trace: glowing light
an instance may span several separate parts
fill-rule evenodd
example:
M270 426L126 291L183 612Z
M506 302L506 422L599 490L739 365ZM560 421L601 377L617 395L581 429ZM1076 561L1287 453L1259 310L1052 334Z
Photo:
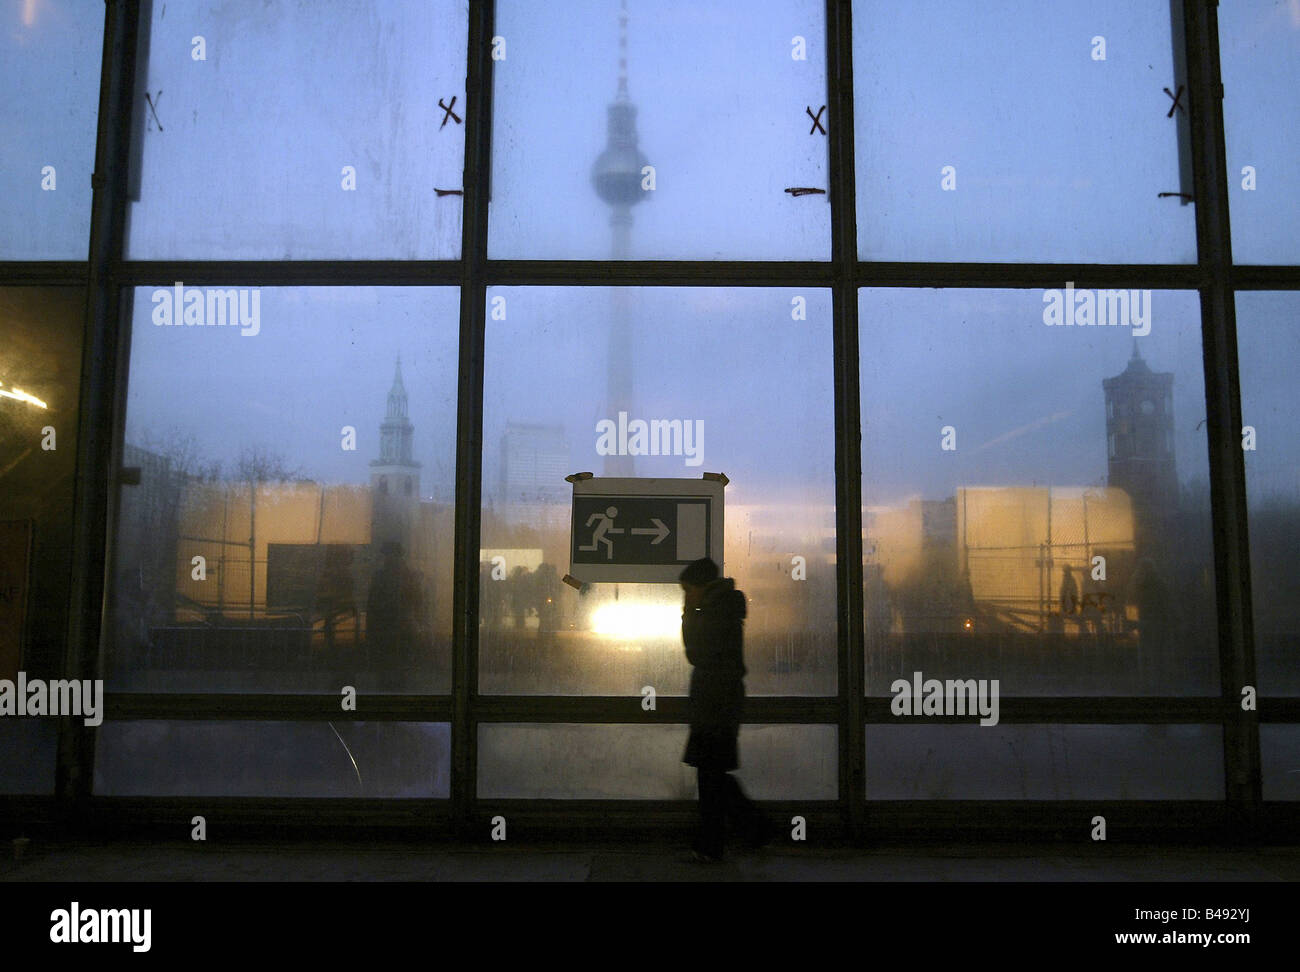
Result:
M621 601L602 605L595 610L592 617L593 630L601 636L622 641L644 641L676 638L680 636L681 620L681 609L675 605L669 604Z
M0 397L5 397L33 404L43 409L47 408L46 403L38 398L15 387L11 391L0 387Z
M23 9L22 18L24 26L29 27L33 26L35 19L36 9L38 5L37 0L25 0Z
M972 619L968 618L964 620L964 629L968 631L973 630L973 623Z

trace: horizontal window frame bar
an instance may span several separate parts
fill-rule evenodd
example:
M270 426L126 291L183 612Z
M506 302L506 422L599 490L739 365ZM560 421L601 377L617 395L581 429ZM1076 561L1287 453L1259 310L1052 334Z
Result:
M828 261L646 261L490 260L485 264L488 286L798 286L817 282L829 286L838 281L837 265ZM165 286L179 280L194 286L237 284L278 286L460 286L461 260L432 261L342 260L317 261L255 260L159 260L117 262L110 267L109 280L120 286ZM1200 267L1195 264L1119 264L870 262L856 262L853 283L856 287L954 287L1028 289L1059 286L1066 279L1078 286L1123 285L1148 289L1196 289L1206 284ZM89 271L87 261L0 261L0 286L48 285L85 286ZM1300 265L1235 265L1228 267L1229 287L1239 291L1300 289Z
M106 691L104 701L105 722L146 721L264 721L285 722L324 721L451 722L452 696L386 695L357 693L357 710L343 711L341 705L341 695L324 694L220 693L205 694L183 693L125 693Z
M1241 265L1233 265L1228 268L1228 287L1235 291L1280 290L1291 290L1300 289L1300 267L1289 266Z
M8 287L27 286L73 286L85 289L89 275L89 264L85 261L0 261L0 286Z
M488 260L484 266L487 286L536 286L753 287L830 286L843 282L838 265L827 261L653 261ZM163 260L117 262L110 267L110 281L119 286L169 286L179 280L190 286L460 286L464 261L251 261ZM850 287L882 287L1010 289L1058 288L1068 281L1079 287L1114 287L1194 290L1208 285L1209 277L1198 264L1129 264L864 262L855 263ZM27 282L84 283L87 272L84 262L0 262L0 286ZM1236 290L1300 289L1300 266L1239 266L1231 269L1231 284Z
M451 722L453 699L451 695L359 695L357 711L341 711L340 697L331 694L109 693L105 697L106 721L270 721ZM1213 697L1030 697L1002 697L999 702L999 723L1112 725L1219 724L1236 717L1236 702ZM475 723L582 724L681 724L689 721L685 696L658 696L655 711L641 710L641 696L475 696L469 705ZM841 701L839 696L748 696L745 703L744 724L838 725ZM864 697L865 722L869 725L920 724L973 724L973 716L895 716L890 710L891 696ZM1300 724L1300 697L1264 697L1258 700L1260 722L1279 724Z
M319 286L360 287L367 286L443 286L459 288L462 278L462 261L169 261L122 261L110 267L110 278L115 285L125 287L169 287L178 281L192 287L215 286L286 287Z
M1207 285L1209 277L1197 264L1119 264L859 262L855 267L854 281L859 288L931 288L1034 289L1059 288L1069 281L1078 289L1120 287L1134 289L1194 290Z

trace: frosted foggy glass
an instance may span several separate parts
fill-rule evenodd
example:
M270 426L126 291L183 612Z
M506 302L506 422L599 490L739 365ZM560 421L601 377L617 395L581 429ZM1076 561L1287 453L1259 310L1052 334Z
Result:
M1216 6L1219 26L1228 187L1234 262L1250 264L1300 264L1300 242L1294 229L1300 222L1300 171L1295 163L1300 154L1300 114L1293 93L1300 88L1300 5L1269 0L1236 0Z
M1209 725L1168 725L1134 726L1091 725L905 726L867 725L866 730L867 799L884 800L1223 800L1224 792L1221 728Z
M1211 518L1198 297L1192 292L1152 291L1130 295L1128 324L1047 326L1044 318L1066 295L1036 290L879 289L860 291L860 318L866 670L867 694L883 697L896 678L997 679L1007 695L1215 695L1218 685ZM1122 315L1123 304L1106 296L1107 321ZM1088 297L1073 293L1079 315Z
M138 471L139 483L120 486L108 677L115 688L137 691L234 692L339 692L345 683L363 692L446 692L450 685L458 293L455 288L272 288L248 291L186 288L203 296L234 294L240 311L258 308L256 327L213 324L221 300L203 306L204 326L158 324L173 288L136 289L122 464Z
M1262 795L1264 800L1276 800L1295 801L1300 800L1300 725L1262 724L1260 728L1260 748L1262 768Z
M837 680L832 347L829 292L823 290L626 288L491 288L488 305L506 309L504 321L489 314L485 346L480 606L479 688L483 693L639 696L647 683L666 695L685 695L689 671L680 637L682 594L677 584L593 584L585 595L558 581L569 571L571 487L563 477L574 472L696 479L704 472L726 473L724 570L747 595L749 612L745 628L746 689L750 694L833 695ZM620 411L632 419L680 420L704 432L669 455L602 455L597 424L617 421ZM799 307L806 308L806 320L791 320Z
M454 259L460 255L462 196L436 194L435 190L462 190L464 125L443 113L440 99L464 122L467 15L466 1L330 0L309 4L181 5L152 0L152 19L140 27L141 59L147 58L146 89L137 91L127 249L131 259ZM195 36L204 38L206 60L196 60Z
M861 259L897 261L1190 262L1196 259L1194 208L1160 192L1194 191L1181 183L1176 120L1165 117L1173 102L1161 89L1175 90L1168 0L1099 0L1069 4L1016 0L992 4L978 0L858 0L854 4L853 48L858 245ZM1105 60L1093 60L1098 36L1105 39Z
M0 679L15 679L19 669L36 678L65 678L67 628L73 552L81 358L86 294L80 287L0 287Z
M494 258L604 259L829 259L830 211L827 194L790 195L788 188L829 190L827 136L824 4L811 0L765 0L740 6L720 0L629 1L627 5L626 100L619 101L620 7L616 0L575 0L557 8L525 0L497 2L495 29L507 41L506 58L494 63L494 136L489 251ZM621 105L635 111L635 140L618 124L626 115Z
M1236 296L1238 357L1243 424L1254 430L1254 448L1244 448L1251 557L1251 588L1259 688L1264 694L1300 694L1300 582L1295 569L1296 552L1300 549L1300 424L1295 413L1295 367L1300 358L1300 293L1239 292Z
M479 726L478 797L485 798L696 800L696 769L681 762L689 728L683 725L483 724ZM751 799L834 800L837 795L836 727L817 725L747 725L740 728L740 769L735 773Z
M446 798L449 794L450 732L448 724L404 722L281 722L155 721L105 722L98 733L94 789L98 796L323 797L387 798Z
M0 795L38 795L53 794L55 787L56 757L59 718L17 718L7 717L0 720Z
M0 228L0 260L83 260L87 259L104 16L103 4L8 2L0 10L0 89L7 94L0 106Z

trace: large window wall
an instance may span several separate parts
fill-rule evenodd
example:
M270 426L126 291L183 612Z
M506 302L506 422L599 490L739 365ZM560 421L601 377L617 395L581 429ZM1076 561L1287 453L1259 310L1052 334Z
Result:
M1300 22L1286 4L1155 0L1061 5L782 0L753 4L581 0L556 11L524 0L230 6L113 0L6 4L0 75L12 91L0 161L0 331L6 346L0 414L0 473L8 591L1 673L105 679L105 723L0 718L0 795L24 816L82 803L124 820L182 827L205 797L238 819L271 805L316 821L396 819L482 837L496 814L532 825L683 820L696 782L683 763L687 681L675 585L567 585L571 474L727 479L724 569L749 596L741 777L753 794L831 834L1042 830L1083 840L1102 809L1129 835L1286 826L1297 798L1296 589L1289 572L1300 450L1285 396L1300 349L1294 233L1294 110L1288 107ZM901 709L899 684L992 685L996 716ZM610 451L600 427L621 417L678 423L680 449ZM57 426L59 451L41 450L44 426Z

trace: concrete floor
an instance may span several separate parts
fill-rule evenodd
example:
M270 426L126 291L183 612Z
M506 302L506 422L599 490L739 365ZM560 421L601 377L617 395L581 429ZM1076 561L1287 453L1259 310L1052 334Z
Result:
M551 844L483 846L380 843L354 844L300 843L119 843L107 845L45 844L34 840L19 861L6 846L0 862L0 882L193 881L788 881L1220 881L1300 881L1300 847L1227 848L1110 846L1093 850L1055 845L943 845L881 848L771 847L759 852L739 853L721 865L696 864L679 844Z

